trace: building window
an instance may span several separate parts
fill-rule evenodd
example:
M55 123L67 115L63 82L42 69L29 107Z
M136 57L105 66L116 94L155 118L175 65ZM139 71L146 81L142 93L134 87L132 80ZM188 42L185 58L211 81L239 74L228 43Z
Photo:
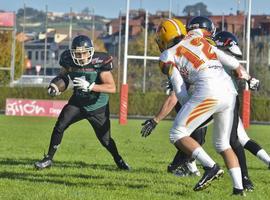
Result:
M59 52L57 51L55 51L55 60L58 61L59 57Z
M44 55L45 57L44 52L44 51L41 51L41 60L44 60Z
M36 51L35 54L35 60L39 60L39 51Z
M28 51L28 59L30 59L31 61L32 57L32 51Z

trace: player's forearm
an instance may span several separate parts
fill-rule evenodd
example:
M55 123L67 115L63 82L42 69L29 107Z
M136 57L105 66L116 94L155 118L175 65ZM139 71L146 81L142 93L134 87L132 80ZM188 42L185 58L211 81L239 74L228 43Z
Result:
M177 102L177 97L176 99L175 95L173 96L169 96L162 106L159 112L154 118L154 119L158 124L159 122L159 121L163 120L173 109Z
M240 66L235 70L237 75L237 79L238 78L246 80L249 80L251 78L247 71L245 69L242 65L238 65Z
M232 56L231 56L216 48L214 48L216 54L219 60L223 66L225 66L230 70L234 70L238 68L240 64L238 60Z
M95 84L92 90L92 91L97 92L111 93L115 93L116 92L116 88L114 84Z

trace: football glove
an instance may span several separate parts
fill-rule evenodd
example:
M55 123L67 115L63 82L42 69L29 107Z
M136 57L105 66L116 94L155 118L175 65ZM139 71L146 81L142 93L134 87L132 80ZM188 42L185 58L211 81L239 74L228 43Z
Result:
M58 88L57 85L53 84L55 83L50 83L50 85L48 87L48 94L53 97L56 96L60 95L61 93Z
M250 78L247 82L250 90L254 91L258 91L260 87L260 81L258 79L254 78Z
M95 84L95 82L91 83L91 84L87 81L86 80L81 78L75 77L75 80L74 78L73 83L74 87L78 87L78 89L80 89L84 92L90 92L93 88Z
M141 132L142 137L146 137L150 135L155 128L157 124L157 122L153 119L149 119L147 120L143 123L141 125L143 126Z
M171 82L169 81L171 80L168 80L163 82L162 81L161 86L164 87L166 95L171 95L169 94L173 91L173 87Z

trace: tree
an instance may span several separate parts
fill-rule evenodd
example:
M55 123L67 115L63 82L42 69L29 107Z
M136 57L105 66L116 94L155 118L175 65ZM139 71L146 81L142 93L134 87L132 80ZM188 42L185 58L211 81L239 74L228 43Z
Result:
M99 39L95 39L94 41L94 45L95 51L99 51L104 52L106 51L106 49L104 45L104 42L103 41Z
M141 34L132 41L130 42L129 47L129 54L138 55L144 55L144 38L145 32L143 31L142 30ZM158 47L155 41L155 33L150 33L149 35L148 33L147 50L147 55L150 56L156 56L160 54Z
M81 13L86 15L90 15L91 11L90 11L89 7L85 7L81 12Z
M44 21L44 20L46 16L45 9L44 7L44 11L40 11L36 9L30 7L26 7L25 10L25 14L27 15L28 21L35 22L40 22ZM25 9L22 8L18 9L17 14L18 15L16 15L18 19L23 19L24 14L24 10Z
M193 5L189 5L187 6L183 9L183 13L184 13L188 16L209 16L213 14L207 10L207 6L204 3L200 2Z
M12 33L9 31L4 31L0 32L0 50L1 54L0 59L0 67L6 68L10 68L11 56L12 37ZM20 77L22 73L22 48L20 43L16 41L16 45L15 62L15 79ZM10 71L8 70L0 70L0 85L5 85L9 83L10 81Z
M148 60L147 59L146 72L146 82L145 84L146 92L153 91L162 91L163 89L161 86L162 81L166 79L166 78L160 71L158 61ZM144 67L143 60L129 60L128 63L128 81L129 87L130 92L138 91L141 92L143 87L143 79ZM144 36L145 34L143 30L140 35L130 42L128 47L129 49L129 54L135 55L139 55L143 56L144 54ZM157 45L155 41L155 33L150 33L148 34L147 45L147 55L150 56L159 56L160 52Z

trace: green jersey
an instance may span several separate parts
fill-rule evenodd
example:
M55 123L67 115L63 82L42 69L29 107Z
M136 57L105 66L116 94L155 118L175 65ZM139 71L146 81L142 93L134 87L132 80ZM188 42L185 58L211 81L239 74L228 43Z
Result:
M77 65L74 63L69 50L67 50L62 53L60 60L60 65L65 68L69 77L73 81L75 77L82 78L88 81L90 84L94 82L97 84L101 84L102 82L100 78L100 74L104 71L110 71L112 68L112 57L105 53L99 52L95 52L90 63L88 65L82 66ZM97 92L84 92L77 87L73 87L73 94L70 99L68 103L81 107L87 111L94 111L108 104L109 96L107 93Z

